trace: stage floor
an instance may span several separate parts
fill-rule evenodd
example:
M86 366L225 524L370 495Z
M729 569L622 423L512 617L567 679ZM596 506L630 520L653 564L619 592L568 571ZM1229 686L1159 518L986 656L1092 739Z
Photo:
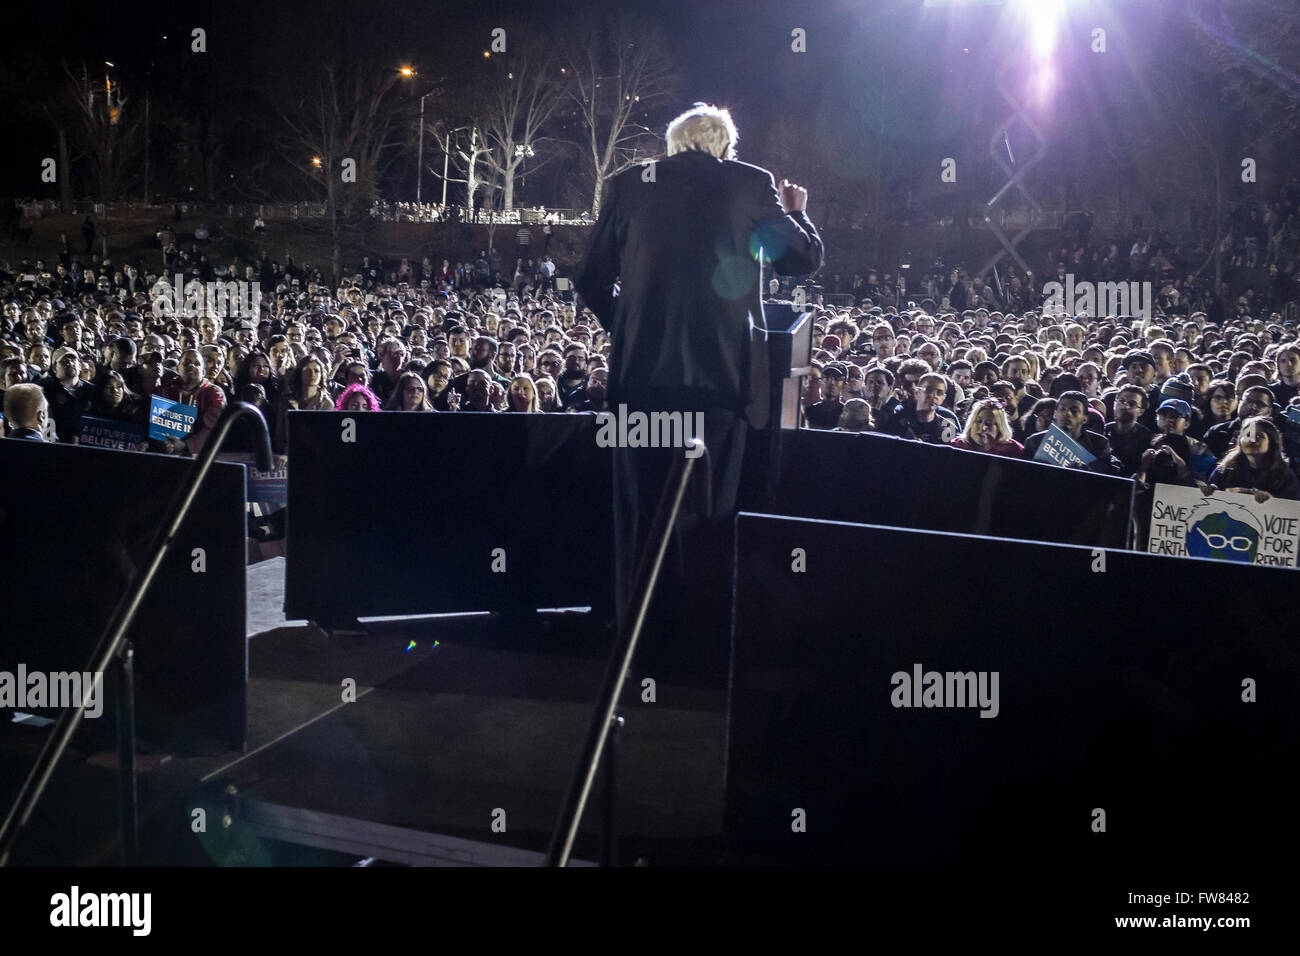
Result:
M363 635L328 635L304 622L285 622L282 612L284 560L276 558L249 567L249 736L247 753L169 759L153 772L238 788L238 798L527 850L545 850L586 732L604 665L592 650L604 642L588 615L571 611L509 621L490 614L375 621ZM626 717L618 749L616 820L620 862L705 862L716 853L722 827L725 738L725 691L656 684L654 703L642 701L642 674L634 663L620 712ZM575 855L597 857L602 779L598 779ZM355 702L343 701L344 681L355 681Z

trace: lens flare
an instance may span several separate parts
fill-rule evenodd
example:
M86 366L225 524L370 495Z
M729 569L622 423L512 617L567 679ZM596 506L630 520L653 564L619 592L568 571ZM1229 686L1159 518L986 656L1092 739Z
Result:
M1026 20L1031 51L1036 58L1047 59L1055 52L1065 11L1065 0L1019 0L1021 14Z

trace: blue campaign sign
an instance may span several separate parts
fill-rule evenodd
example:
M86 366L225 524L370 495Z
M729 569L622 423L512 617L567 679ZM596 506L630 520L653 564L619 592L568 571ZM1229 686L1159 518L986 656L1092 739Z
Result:
M128 450L144 450L147 446L147 431L144 425L132 422L110 420L92 416L82 416L81 423L80 445Z
M1213 454L1205 454L1203 455L1194 455L1190 464L1192 470L1198 478L1207 479L1218 464L1218 461Z
M1065 466L1086 466L1095 461L1095 457L1075 441L1054 423L1049 429L1034 457L1035 461L1045 462Z
M174 402L155 394L151 398L149 437L163 441L169 437L182 439L188 436L197 419L197 407Z
M273 471L263 472L256 469L255 464L256 456L248 453L224 453L218 456L220 460L244 464L246 471L246 501L278 508L287 506L287 456L279 456L275 459Z

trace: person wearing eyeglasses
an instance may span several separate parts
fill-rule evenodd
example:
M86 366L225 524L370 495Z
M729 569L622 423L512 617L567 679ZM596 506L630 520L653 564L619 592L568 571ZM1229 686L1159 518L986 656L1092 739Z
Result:
M1139 422L1144 413L1148 397L1146 390L1137 385L1130 384L1120 388L1113 398L1114 419L1105 426L1104 435L1111 444L1112 453L1118 458L1126 475L1133 475L1138 472L1144 452L1150 448L1155 433Z
M1210 452L1220 458L1227 454L1230 449L1236 445L1241 428L1245 421L1258 416L1271 417L1274 406L1274 397L1270 389L1262 385L1243 387L1239 384L1240 401L1238 405L1236 417L1220 424L1212 426L1206 433L1204 441Z
M1246 420L1241 425L1237 445L1226 454L1211 475L1208 484L1213 489L1237 493L1253 494L1261 503L1273 497L1300 501L1300 480L1282 450L1282 442L1279 430L1267 416L1257 416Z

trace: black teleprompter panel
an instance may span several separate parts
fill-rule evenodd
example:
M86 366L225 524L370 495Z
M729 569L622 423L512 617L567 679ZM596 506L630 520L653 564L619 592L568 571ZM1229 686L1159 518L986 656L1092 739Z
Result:
M290 414L290 460L285 606L288 617L339 623L358 616L575 606L609 607L613 592L611 452L596 443L597 423L595 415L480 413L433 414L312 412ZM343 441L348 420L354 422L353 441ZM504 551L504 572L492 570L501 567L497 549Z
M75 671L85 665L120 599L150 556L150 546L193 462L168 456L8 439L0 441L0 534L7 543L3 623L0 627L0 669L14 673L19 662L31 671ZM160 569L128 636L135 648L137 734L145 742L186 752L219 747L242 750L245 744L246 642L246 522L243 466L219 463L213 465L164 565ZM104 714L82 725L100 744L114 735L114 680L104 675ZM195 549L202 549L202 571L196 571ZM58 712L27 708L46 717Z
M868 433L843 433L802 429L783 431L777 497L769 512L785 515L1105 547L1125 547L1133 484L1126 479Z
M1300 632L1295 623L1297 572L1139 553L744 514L739 517L727 777L727 833L738 858L795 863L911 866L1039 863L1049 867L1152 863L1223 866L1223 874L1294 857L1298 841L1289 779L1300 722ZM894 707L894 673L998 672L998 716L983 719L979 707ZM1257 703L1243 702L1245 679L1254 680ZM1105 832L1094 832L1097 808L1105 811ZM794 832L796 810L804 811L806 832ZM791 569L801 548L806 572Z

